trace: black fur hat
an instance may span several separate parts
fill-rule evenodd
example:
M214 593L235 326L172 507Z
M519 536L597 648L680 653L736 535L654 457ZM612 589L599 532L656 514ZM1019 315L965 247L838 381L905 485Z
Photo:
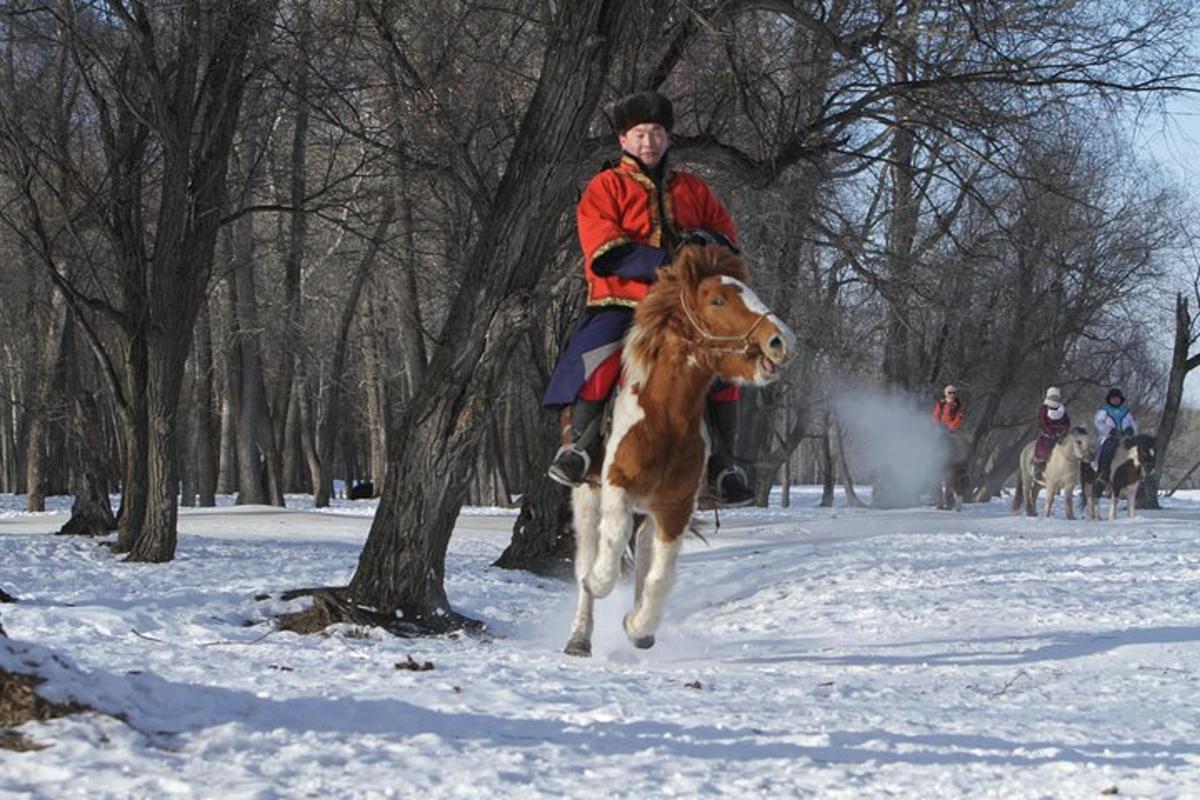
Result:
M613 120L617 133L622 135L631 128L639 124L648 123L657 123L670 132L674 122L673 107L669 99L655 91L645 91L628 95L618 100L613 109Z
M1111 387L1106 396L1106 402L1110 402L1115 394L1119 399L1118 404L1123 403L1125 399L1123 393L1119 387Z

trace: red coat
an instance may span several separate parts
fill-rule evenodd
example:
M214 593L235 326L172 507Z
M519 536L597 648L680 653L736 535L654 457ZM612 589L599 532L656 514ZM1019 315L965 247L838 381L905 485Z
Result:
M950 431L957 431L962 424L965 416L963 403L957 399L949 402L943 399L936 402L932 415L934 423L945 426Z
M616 167L602 171L590 181L578 205L577 218L580 240L585 259L585 271L589 289L588 302L590 306L620 305L633 307L645 296L653 279L652 269L626 270L624 275L604 270L598 275L592 266L607 253L623 245L638 244L662 250L661 257L665 262L668 243L663 241L663 228L657 189L653 181L633 158L625 156ZM677 233L700 229L717 232L736 245L736 229L728 212L703 180L684 172L670 171L665 179L661 207L665 212L670 229Z

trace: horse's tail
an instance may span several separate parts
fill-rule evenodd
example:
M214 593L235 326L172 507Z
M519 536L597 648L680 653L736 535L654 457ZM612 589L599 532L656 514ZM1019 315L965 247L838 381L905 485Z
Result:
M1020 465L1019 463L1016 475L1016 485L1014 491L1011 507L1011 511L1015 513L1019 510L1023 502L1023 494L1022 474Z

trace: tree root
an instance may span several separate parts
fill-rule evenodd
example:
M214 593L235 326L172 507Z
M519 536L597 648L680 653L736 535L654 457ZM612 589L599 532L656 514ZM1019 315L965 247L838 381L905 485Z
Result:
M400 638L413 638L421 636L442 635L459 631L482 632L484 623L449 610L440 610L436 613L399 617L393 614L385 614L356 604L347 597L347 587L313 587L284 592L280 599L289 600L304 596L313 596L313 605L306 610L281 614L277 617L279 629L302 634L318 633L332 625L341 623L382 629Z
M78 702L70 701L59 703L51 702L37 695L34 689L45 680L35 675L9 672L0 667L0 750L26 751L44 749L45 745L40 745L17 731L7 730L32 720L43 721L82 712L95 710ZM4 630L0 627L0 638L5 638Z

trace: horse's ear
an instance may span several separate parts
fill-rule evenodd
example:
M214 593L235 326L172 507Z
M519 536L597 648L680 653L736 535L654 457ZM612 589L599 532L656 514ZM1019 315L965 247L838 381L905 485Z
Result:
M679 250L673 265L680 280L685 287L693 288L700 282L700 261L703 251L701 247L694 245L686 245Z

